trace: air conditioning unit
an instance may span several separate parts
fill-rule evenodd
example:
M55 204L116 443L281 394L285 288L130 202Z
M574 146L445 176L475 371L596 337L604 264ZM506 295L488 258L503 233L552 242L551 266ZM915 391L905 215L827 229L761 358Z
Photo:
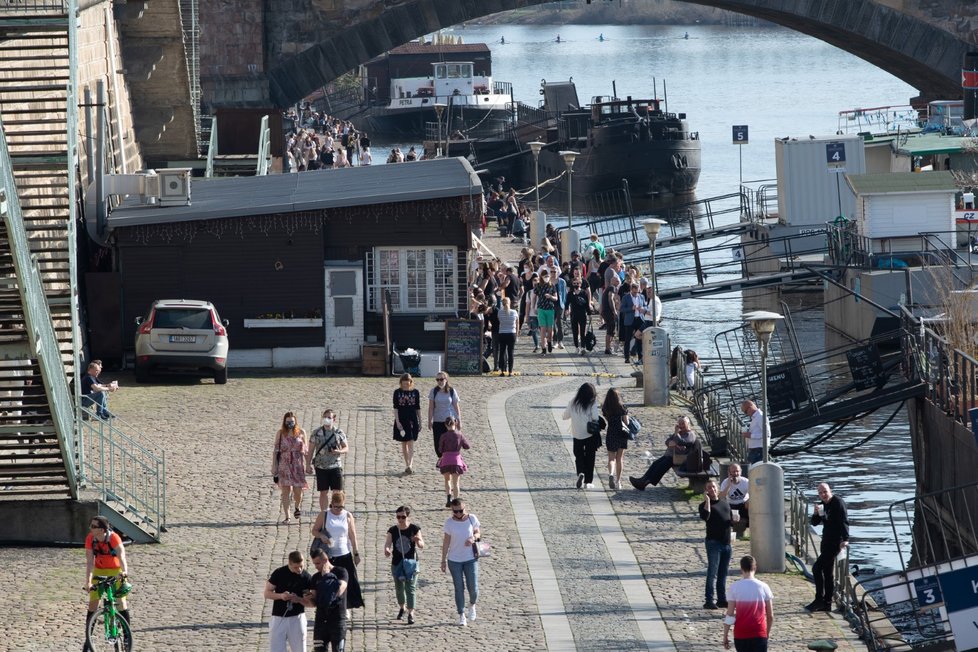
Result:
M191 202L191 168L168 168L156 170L159 186L159 206L163 207L170 206L189 206Z

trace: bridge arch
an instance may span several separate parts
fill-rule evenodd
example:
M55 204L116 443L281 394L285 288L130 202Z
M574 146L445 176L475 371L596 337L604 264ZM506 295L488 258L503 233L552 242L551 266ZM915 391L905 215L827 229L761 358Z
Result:
M723 9L763 19L817 38L866 60L917 88L924 98L960 98L960 71L964 54L976 45L932 21L884 5L878 0L680 0L686 2ZM500 12L543 3L548 0L360 0L352 2L360 9L330 19L329 29L320 29L317 33L330 35L295 55L284 55L289 44L269 42L267 46L269 100L278 107L290 105L360 64L397 46L438 30ZM267 17L273 34L289 34L296 15L283 11ZM277 24L288 19L289 25Z

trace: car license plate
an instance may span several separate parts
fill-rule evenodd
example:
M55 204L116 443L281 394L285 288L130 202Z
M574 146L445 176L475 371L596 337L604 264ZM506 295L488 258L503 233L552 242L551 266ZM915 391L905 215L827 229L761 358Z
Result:
M194 335L170 335L168 340L172 343L195 343L196 339Z

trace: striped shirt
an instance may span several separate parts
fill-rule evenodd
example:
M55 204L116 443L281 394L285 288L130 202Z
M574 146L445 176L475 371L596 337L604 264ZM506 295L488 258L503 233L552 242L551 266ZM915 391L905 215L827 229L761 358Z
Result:
M519 312L513 309L506 310L501 308L498 312L499 328L499 333L504 333L513 334L517 332L517 324L519 317Z

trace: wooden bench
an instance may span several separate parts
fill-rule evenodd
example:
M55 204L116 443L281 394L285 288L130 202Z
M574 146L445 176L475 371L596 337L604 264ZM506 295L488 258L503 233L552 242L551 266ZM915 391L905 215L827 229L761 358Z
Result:
M679 477L689 480L688 488L692 490L696 493L704 493L706 484L711 480L718 478L719 468L716 462L713 463L707 471L691 472L681 469L681 465L685 463L687 456L685 453L678 453L674 452L672 471Z

